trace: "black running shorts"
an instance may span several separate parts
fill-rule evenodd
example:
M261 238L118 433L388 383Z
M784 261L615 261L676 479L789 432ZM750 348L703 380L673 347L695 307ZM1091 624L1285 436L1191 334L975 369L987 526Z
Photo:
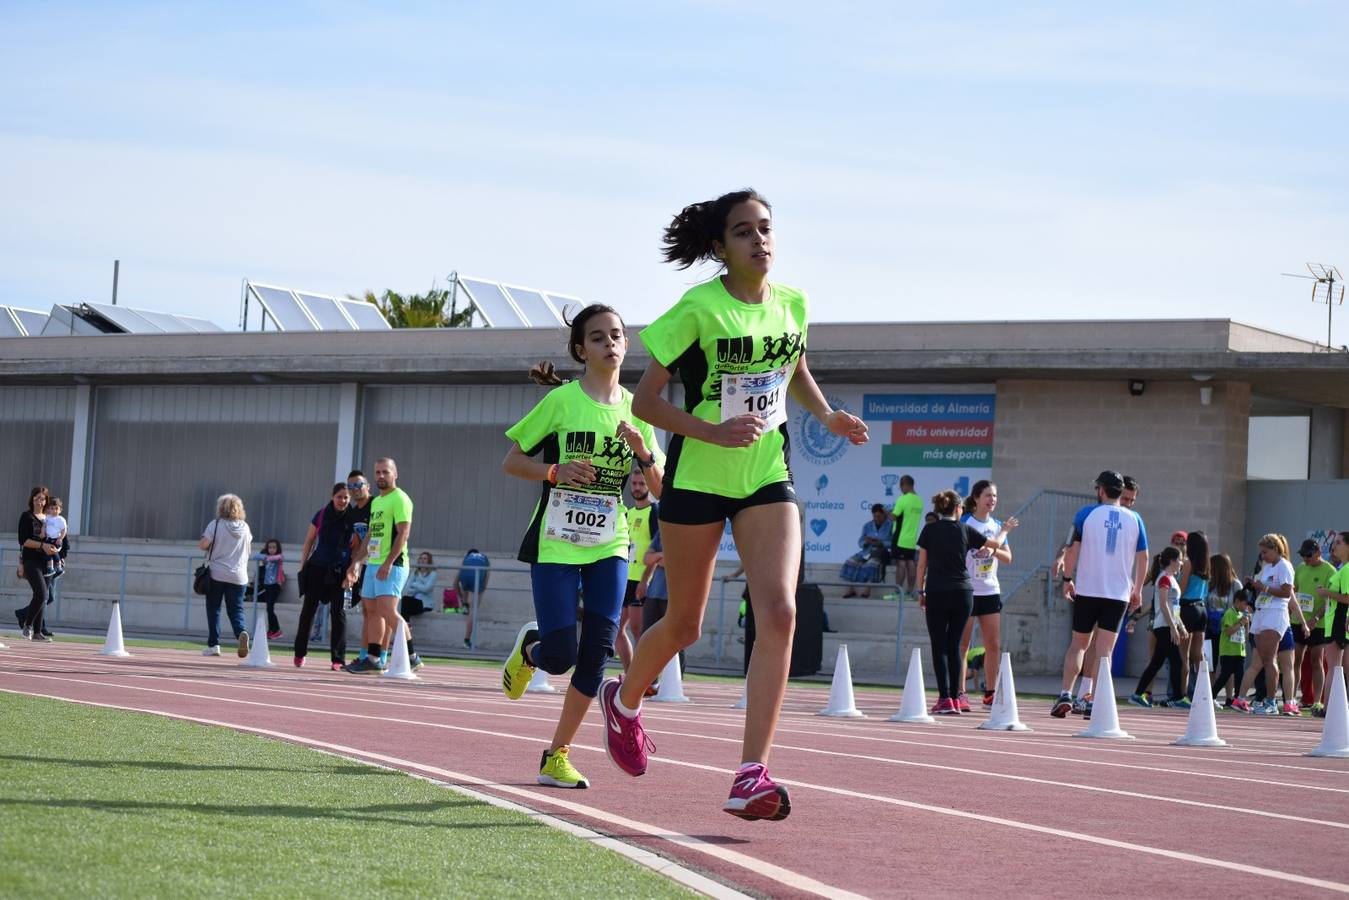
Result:
M1105 631L1118 633L1127 605L1127 601L1078 595L1073 602L1072 621L1072 630L1077 633L1088 634L1098 627Z
M720 495L666 486L660 498L660 524L695 525L721 523L736 516L739 512L747 508L775 503L796 503L796 496L793 484L787 480L764 486L746 498L729 498Z

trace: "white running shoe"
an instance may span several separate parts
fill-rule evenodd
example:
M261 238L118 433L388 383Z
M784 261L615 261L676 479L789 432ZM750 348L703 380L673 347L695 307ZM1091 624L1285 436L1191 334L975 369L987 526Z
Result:
M202 650L201 655L209 657L212 656L221 656L220 646L216 645L212 645Z

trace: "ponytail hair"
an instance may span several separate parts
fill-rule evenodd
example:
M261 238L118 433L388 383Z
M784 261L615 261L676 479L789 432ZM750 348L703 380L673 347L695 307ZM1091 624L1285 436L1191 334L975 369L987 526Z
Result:
M676 215L665 229L662 238L662 256L665 262L676 264L679 269L686 269L699 262L706 260L725 263L716 257L713 242L724 242L729 212L739 204L751 200L759 202L771 213L771 204L753 188L723 194L716 199L688 205Z
M1169 545L1160 552L1154 556L1145 584L1155 584L1162 571L1180 558L1179 549Z
M961 496L953 490L945 490L933 496L931 500L934 512L941 517L951 517L961 505Z
M1288 541L1286 537L1280 534L1270 533L1261 537L1258 543L1261 546L1276 550L1285 560L1290 558Z
M586 324L596 315L606 313L613 314L625 328L622 318L615 309L607 305L595 303L583 308L569 320L564 310L563 319L570 329L568 340L568 351L573 360L584 365L584 361L577 349L585 344ZM528 374L529 379L538 385L551 387L566 384L569 379L563 379L557 372L553 363L545 360L536 364L529 369Z

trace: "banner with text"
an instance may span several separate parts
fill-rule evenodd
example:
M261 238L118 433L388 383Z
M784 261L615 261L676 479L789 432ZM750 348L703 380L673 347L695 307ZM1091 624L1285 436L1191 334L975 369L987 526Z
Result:
M881 503L888 511L900 495L899 480L910 474L927 511L932 494L950 488L964 496L975 481L991 477L995 402L993 386L930 386L906 388L903 393L880 388L825 391L831 405L859 416L869 425L870 442L857 448L826 430L818 421L792 402L787 423L791 449L791 463L798 498L804 510L804 536L808 563L840 563L856 551L873 503ZM718 554L725 559L736 558L734 542L728 525Z

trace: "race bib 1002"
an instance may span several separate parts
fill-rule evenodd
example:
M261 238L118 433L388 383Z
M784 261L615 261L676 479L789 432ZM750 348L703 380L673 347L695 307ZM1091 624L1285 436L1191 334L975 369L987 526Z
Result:
M750 374L722 374L721 422L740 415L749 414L765 419L765 428L776 428L786 422L787 386L791 371L790 367L783 367L766 372Z
M618 497L604 494L591 494L557 488L550 492L544 525L544 538L580 546L599 546L612 541L616 535L616 523L618 512Z

